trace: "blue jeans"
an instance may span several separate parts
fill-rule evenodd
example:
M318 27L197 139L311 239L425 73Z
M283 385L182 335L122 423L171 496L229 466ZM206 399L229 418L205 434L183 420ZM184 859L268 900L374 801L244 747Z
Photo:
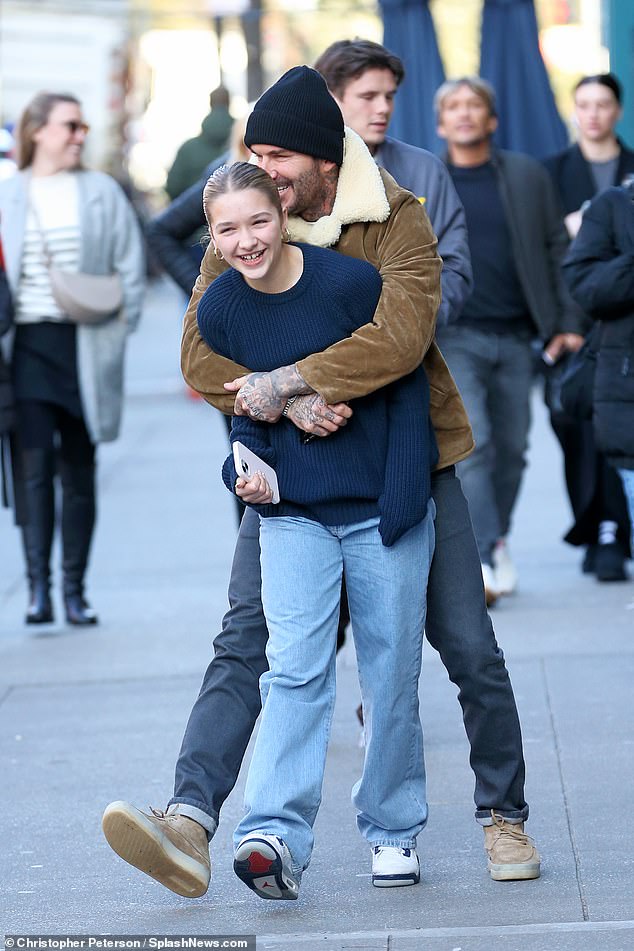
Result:
M267 655L269 669L260 678L263 712L245 787L246 813L235 832L235 842L254 830L282 836L291 851L297 873L308 867L313 845L313 826L321 800L322 783L335 699L335 657L342 573L344 569L363 700L366 747L363 773L352 792L359 830L371 844L413 848L427 818L423 738L418 709L418 685L426 607L427 578L434 547L433 500L424 519L388 549L381 544L377 518L333 528L301 517L274 517L261 520L260 532L263 605L269 632Z
M436 505L435 550L428 582L426 638L439 655L457 689L470 749L470 761L475 777L476 820L483 825L491 822L491 809L516 822L527 819L529 811L524 795L525 772L520 724L509 675L485 605L479 558L466 501L453 467L432 474L432 495ZM240 527L229 585L229 607L214 643L214 653L189 717L175 771L174 794L169 806L199 822L213 836L222 806L235 784L260 708L259 678L267 668L266 649L268 633L261 602L259 519L254 510L247 508Z
M499 334L455 326L439 330L438 343L459 390L469 417L475 442L475 449L469 457L458 465L458 471L469 506L481 562L491 565L493 550L498 539L508 534L524 468L530 424L530 394L532 379L532 353L529 339L513 334Z
M619 468L618 472L621 478L627 503L630 521L631 537L631 551L634 556L634 469L627 469Z

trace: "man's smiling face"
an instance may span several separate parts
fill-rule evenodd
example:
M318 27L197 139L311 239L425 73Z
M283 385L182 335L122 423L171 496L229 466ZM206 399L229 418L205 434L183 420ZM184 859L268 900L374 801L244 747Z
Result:
M270 145L254 145L250 148L256 158L257 164L271 176L277 185L282 207L290 214L310 220L315 220L322 215L326 182L326 171L334 167L334 163Z

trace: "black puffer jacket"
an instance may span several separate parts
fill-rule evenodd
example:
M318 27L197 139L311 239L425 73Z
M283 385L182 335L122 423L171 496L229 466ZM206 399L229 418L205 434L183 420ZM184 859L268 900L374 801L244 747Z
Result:
M595 198L584 215L581 228L564 261L564 275L573 297L596 320L603 321L596 372L594 398L594 427L598 445L613 463L622 468L634 469L634 189L630 188L609 188Z

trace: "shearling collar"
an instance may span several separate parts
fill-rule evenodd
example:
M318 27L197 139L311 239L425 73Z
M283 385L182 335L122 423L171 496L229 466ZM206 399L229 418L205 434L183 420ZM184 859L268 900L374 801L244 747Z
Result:
M352 129L345 127L344 158L340 169L335 200L331 214L323 217L314 222L308 222L297 216L289 217L288 226L292 240L324 247L332 246L339 240L343 226L357 222L383 222L390 216L390 208L378 167L362 139Z

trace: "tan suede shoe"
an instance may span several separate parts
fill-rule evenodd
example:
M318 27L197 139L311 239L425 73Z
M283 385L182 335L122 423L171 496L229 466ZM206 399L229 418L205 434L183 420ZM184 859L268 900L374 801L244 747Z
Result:
M103 815L102 826L105 837L112 849L127 862L145 873L175 893L185 897L200 897L207 891L211 874L208 840L206 831L198 822L177 814L172 815L151 808L151 814L145 814L125 801L115 801L108 806Z
M524 823L510 823L492 810L493 825L484 826L485 848L488 858L488 869L492 879L497 881L537 879L540 875L540 857L530 837L524 833Z

